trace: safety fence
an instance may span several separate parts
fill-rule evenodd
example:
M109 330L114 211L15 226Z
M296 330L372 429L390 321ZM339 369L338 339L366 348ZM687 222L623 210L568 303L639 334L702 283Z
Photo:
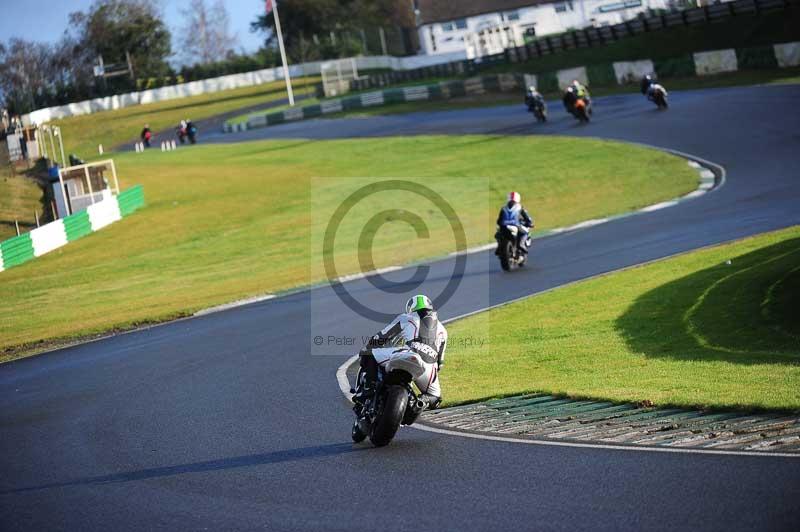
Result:
M246 122L224 124L225 132L235 132L364 108L423 100L436 100L492 92L519 90L526 86L535 85L542 93L552 93L560 90L576 79L590 86L622 85L637 81L645 74L654 74L660 79L679 77L702 76L736 71L743 68L782 68L800 65L800 42L790 42L758 47L705 51L667 60L653 60L649 59L584 66L537 74L499 74L375 91L324 101L318 104L288 109L284 111L250 116Z
M798 8L798 0L736 0L731 2L709 5L691 9L671 11L633 19L613 25L580 29L554 35L543 36L518 47L507 49L503 52L478 58L422 67L418 69L386 72L364 77L351 83L351 90L358 91L432 78L468 74L476 74L487 68L524 62L537 58L575 49L600 47L618 40L646 33L677 27L722 22L736 16L756 15L765 12L784 10L790 7Z
M28 261L83 237L131 214L145 205L142 185L137 185L122 192L118 195L91 205L86 209L42 226L27 233L4 241L0 243L0 272Z

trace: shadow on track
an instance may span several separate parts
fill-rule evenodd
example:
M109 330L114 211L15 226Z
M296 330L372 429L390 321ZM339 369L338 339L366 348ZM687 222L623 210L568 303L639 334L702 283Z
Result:
M192 463L158 467L83 478L15 489L0 491L0 495L4 495L64 487L98 485L112 483L121 483L193 473L198 473L266 465L310 459L321 458L368 450L368 447L356 447L351 443L338 443L318 446L305 447L258 454L247 455Z

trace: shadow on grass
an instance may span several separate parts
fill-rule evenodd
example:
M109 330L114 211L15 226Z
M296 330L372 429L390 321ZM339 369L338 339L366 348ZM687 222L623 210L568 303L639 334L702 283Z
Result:
M800 314L796 312L800 298L796 274L800 263L800 238L795 238L764 247L733 259L730 264L722 263L665 284L644 294L615 322L615 326L632 350L650 357L666 357L683 361L721 361L746 365L757 364L800 364L800 338L792 332Z

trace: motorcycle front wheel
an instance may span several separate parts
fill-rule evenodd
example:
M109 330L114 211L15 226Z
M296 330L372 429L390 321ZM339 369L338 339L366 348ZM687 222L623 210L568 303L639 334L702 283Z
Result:
M351 432L351 436L354 443L360 443L365 439L367 435L360 429L358 420L357 418L354 422Z
M390 443L397 431L404 416L408 403L408 393L405 387L397 385L390 385L387 391L382 410L373 424L369 436L370 441L377 447L385 446Z

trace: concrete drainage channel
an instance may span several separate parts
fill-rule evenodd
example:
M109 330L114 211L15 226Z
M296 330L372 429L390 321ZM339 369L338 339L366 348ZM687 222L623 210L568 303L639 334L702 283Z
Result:
M424 423L455 431L530 439L571 441L575 442L664 447L704 450L722 450L800 454L800 416L784 414L755 414L646 407L629 404L569 399L548 395L523 395L509 398L427 412L421 417Z

